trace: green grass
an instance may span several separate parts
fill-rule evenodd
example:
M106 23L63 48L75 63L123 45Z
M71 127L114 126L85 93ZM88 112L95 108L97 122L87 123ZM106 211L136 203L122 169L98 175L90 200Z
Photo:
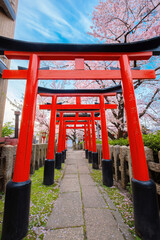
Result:
M29 239L30 240L43 239L44 234L45 232L45 228L47 221L48 217L51 213L53 206L53 205L59 194L59 190L58 181L62 174L62 171L60 170L55 169L55 182L54 184L50 186L46 186L42 184L43 180L43 175L44 167L43 167L38 170L35 171L31 178L32 182L31 189L31 196L30 209L29 224L29 228L28 235L23 239L25 240ZM0 230L2 226L2 216L4 205L4 195L3 195L1 200L0 201Z
M1 193L0 196L0 237L1 239L2 225L3 217L4 205L4 201L5 197L4 193Z
M105 191L106 191L118 210L121 214L124 221L128 226L129 230L133 235L136 240L139 240L140 238L136 236L135 232L134 223L133 204L131 200L116 187L114 186L109 188L102 184L102 171L100 170L92 170L91 175L95 182L96 182L103 187Z

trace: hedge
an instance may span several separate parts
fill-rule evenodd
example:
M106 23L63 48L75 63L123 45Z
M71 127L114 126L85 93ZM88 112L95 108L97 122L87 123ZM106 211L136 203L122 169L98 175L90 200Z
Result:
M157 133L151 133L147 135L142 135L143 139L143 141L144 145L152 149L153 151L154 157L157 158L158 158L157 154L160 149L160 131L155 132ZM125 138L119 138L121 139L109 140L109 144L112 145L117 145L124 146L122 145L129 146L129 140L128 138L124 139ZM102 142L103 141L97 140L97 143L101 144Z

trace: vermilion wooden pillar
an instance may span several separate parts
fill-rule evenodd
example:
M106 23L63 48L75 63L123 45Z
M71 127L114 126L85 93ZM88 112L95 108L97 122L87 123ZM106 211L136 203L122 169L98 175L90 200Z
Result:
M109 150L108 136L107 129L106 120L105 109L104 96L102 95L99 97L100 101L100 108L101 126L102 144L102 154L103 152L102 166L103 184L109 187L113 185L113 179L112 164L112 160L110 159Z
M67 152L66 143L66 126L65 124L64 133L64 161L66 158L66 150Z
M88 156L88 140L87 131L87 127L85 123L85 157L87 160Z
M2 239L18 239L22 239L26 235L28 230L29 214L30 196L31 182L29 178L30 166L33 136L34 125L36 106L37 93L38 85L38 79L39 57L33 53L30 57L29 64L25 94L22 115L20 131L14 170L13 180L7 183L6 192L5 204L3 225L2 234Z
M91 114L92 128L92 167L93 169L97 169L99 168L98 161L98 155L96 143L96 139L95 126L95 119L93 111Z
M64 122L64 121L63 119L62 132L62 141L61 139L62 143L62 150L61 148L62 156L62 163L64 163L65 159L65 143L66 133L65 135L66 130Z
M59 126L58 143L57 147L56 160L55 166L57 169L61 169L62 157L62 139L63 123L63 114L61 111L60 115Z
M135 226L136 231L138 235L144 239L156 239L156 240L160 239L160 223L159 219L157 198L156 189L155 183L151 180L149 180L149 176L142 137L137 110L136 102L131 71L130 65L129 63L129 59L127 55L122 55L120 58L121 73L122 77L123 93L125 105L126 116L128 132L130 147L132 162L133 174L132 185L134 206Z
M54 183L54 176L55 158L54 159L55 151L55 139L56 121L56 106L57 98L58 97L54 96L52 98L52 105L50 121L49 137L48 140L47 158L45 161L44 170L44 178L43 183L46 185L50 185Z
M88 120L88 127L87 125L88 129L88 162L91 163L92 163L92 149L91 136L90 120Z

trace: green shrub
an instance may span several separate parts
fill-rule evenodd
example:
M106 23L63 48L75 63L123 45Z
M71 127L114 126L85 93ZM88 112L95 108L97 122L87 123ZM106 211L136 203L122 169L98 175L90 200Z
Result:
M146 146L152 149L153 151L153 152L155 159L159 156L157 156L158 151L160 151L160 131L155 132L157 133L151 133L147 135L142 135L143 139L144 146ZM127 138L125 139L121 138L119 139L113 140L109 140L109 144L112 145L117 145L124 146L122 145L129 146L129 139Z
M151 133L147 135L143 135L143 139L144 145L152 149L155 154L159 153L157 152L160 151L160 131L155 132L157 133Z
M9 136L14 132L13 127L14 127L11 122L7 122L3 125L2 130L2 137Z
M98 144L102 144L102 140L97 139L96 142Z
M122 145L129 146L129 139L127 138L128 139L120 138L119 139L111 140L109 140L109 144L112 145L117 145L124 146Z

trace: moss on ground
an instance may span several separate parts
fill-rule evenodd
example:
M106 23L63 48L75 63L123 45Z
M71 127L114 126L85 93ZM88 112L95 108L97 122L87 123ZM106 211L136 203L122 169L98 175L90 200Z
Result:
M40 169L35 171L31 178L32 182L31 189L31 199L30 208L29 225L29 229L28 234L24 239L24 240L31 239L29 240L43 239L44 234L45 232L45 228L47 221L48 217L51 213L53 206L53 205L59 194L59 188L58 181L62 175L62 171L60 170L55 169L55 182L54 184L50 186L46 186L42 184L43 180L43 177L44 167L40 168ZM1 200L0 201L0 231L2 227L3 214L4 202L4 195L3 195Z
M129 230L133 235L136 240L140 240L140 238L135 234L134 221L133 204L131 200L115 186L109 188L102 184L102 171L100 170L92 170L91 175L95 182L96 182L103 187L105 191L106 191L118 210L121 214L124 221L128 226L129 228Z

